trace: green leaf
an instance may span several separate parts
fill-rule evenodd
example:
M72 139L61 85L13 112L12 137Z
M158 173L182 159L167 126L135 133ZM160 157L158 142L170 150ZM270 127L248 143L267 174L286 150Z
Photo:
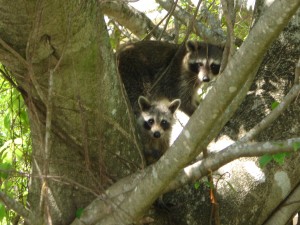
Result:
M265 167L266 165L272 161L273 157L270 155L263 155L263 156L259 158L259 163L261 168Z
M22 160L23 155L23 151L19 150L21 149L16 149L15 152L16 155L19 160Z
M225 180L225 181L232 191L236 192L237 194L237 190L235 190L235 189L230 182L229 182Z
M80 219L78 218L80 218L82 214L84 209L82 208L78 208L76 211L76 218Z
M209 181L204 181L204 183L208 188L213 189L214 187L214 185Z
M7 217L6 212L6 210L3 204L0 203L0 221L2 221L4 217Z
M197 180L194 184L194 188L197 190L198 190L200 186L200 182L198 181Z
M273 159L279 164L282 165L283 164L286 157L286 153L280 153L273 155Z
M293 147L294 151L296 151L300 149L300 142L295 142L294 144L293 142Z
M25 124L29 126L29 122L28 117L26 110L21 110L20 113L20 117L23 123L23 126Z
M0 178L7 179L10 171L12 169L12 165L10 163L4 162L6 163L1 163L0 166Z
M271 104L271 109L274 110L280 103L276 101Z
M10 112L9 112L5 115L4 120L4 127L8 130L12 129L11 128L11 125Z

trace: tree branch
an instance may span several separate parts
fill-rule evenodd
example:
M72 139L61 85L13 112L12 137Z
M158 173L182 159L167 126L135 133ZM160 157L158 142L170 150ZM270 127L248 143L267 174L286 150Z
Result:
M300 3L293 0L287 0L285 1L275 1L260 18L246 40L238 51L234 55L221 76L219 77L211 91L207 94L206 99L195 112L181 134L170 148L161 158L157 163L150 166L140 173L140 176L134 189L124 194L120 193L114 198L110 200L115 204L110 204L106 201L99 199L89 205L84 212L80 220L87 224L93 224L93 222L99 224L128 224L135 220L139 219L148 208L161 194L182 169L197 156L218 133L235 111L230 108L232 103L237 104L243 100L238 95L246 83L251 81L255 75L252 69L258 67L265 52L273 41L288 22L291 17L296 11ZM111 188L109 188L106 193L109 198ZM114 185L120 185L121 181ZM235 101L237 97L240 101ZM241 61L246 63L240 64ZM222 92L222 96L218 95Z
M121 1L106 1L102 2L99 0L101 4L101 8L104 14L115 19L122 25L131 30L134 34L140 38L145 38L146 34L151 32L151 33L157 40L162 33L163 38L170 40L174 39L163 30L158 27L154 24L152 22L145 14L140 12L126 3Z
M1 191L0 192L0 198L1 200L7 208L11 209L17 213L19 215L23 217L25 221L29 224L42 224L41 220L42 219L35 216L32 212L27 209L21 204L13 199L9 197Z
M226 36L220 27L218 30L213 30L213 31L207 28L202 24L198 22L195 21L194 25L194 29L195 29L197 34L203 38L205 40L209 40L210 43L218 44L223 43L225 42ZM190 14L185 11L180 7L177 5L174 11L174 17L175 17L183 23L183 24L188 25L191 20L193 20L193 15ZM172 8L172 2L168 0L157 0L157 1L165 10L170 11Z
M9 52L26 68L28 68L28 66L29 66L27 61L16 51L10 46L0 37L0 43L4 49L5 49Z
M188 183L198 180L207 175L212 171L216 170L228 163L236 159L243 157L254 157L261 156L265 154L274 154L284 152L294 152L295 150L296 143L300 144L300 138L294 138L283 141L272 141L256 143L241 143L234 145L228 147L214 154L210 154L208 157L185 168L179 174L170 184L164 191L164 193L174 190Z
M300 185L298 185L292 192L288 197L279 207L270 217L267 221L264 222L264 225L278 225L287 224L287 223L291 218L293 216L299 211L300 205Z
M299 84L300 72L300 57L296 65L295 71L295 75L294 84Z
M294 152L295 150L296 143L300 143L300 138L295 138L282 141L273 141L257 143L248 143L246 144L242 143L234 146L230 146L216 154L212 154L203 160L187 167L182 170L163 192L166 193L184 185L195 181L203 177L208 175L211 171L215 171L224 165L236 159L243 157L250 157L261 156L265 154L274 154L282 152ZM94 215L101 210L107 211L107 213L111 212L113 208L118 209L118 204L115 202L122 201L134 191L140 181L149 172L150 166L145 171L133 174L132 175L121 180L117 183L111 186L102 197L95 201L95 204L91 204L87 209L88 213L84 213L81 218L81 219L76 222L72 223L72 225L78 225L80 221L84 224L94 224L96 221ZM104 200L105 204L101 204L101 208L96 204ZM105 217L98 217L101 215L97 215L97 219L102 219Z
M300 86L298 83L296 86L295 84L284 98L280 104L274 109L259 123L249 131L248 131L246 135L239 140L239 142L245 142L250 141L263 130L267 128L271 123L275 121L290 104L297 96L299 94L300 90Z
M231 150L230 149L238 148L243 143L250 141L257 135L264 130L273 122L277 119L290 104L296 97L300 91L300 85L298 84L293 86L289 92L284 98L280 104L265 117L262 121L249 131L248 131L246 135L237 142L221 151ZM190 176L182 171L179 175L169 186L165 191L166 192L173 190L189 182L199 179L203 176L208 174L195 173L201 170L202 161L194 164L190 166L185 168L184 170L191 170ZM266 149L266 151L276 151L272 154L277 153L277 149ZM300 66L296 65L296 71ZM255 156L261 156L260 152ZM261 145L263 146L268 143L262 143ZM245 148L246 149L250 148L247 145ZM246 155L241 156L236 157L246 157ZM241 152L245 150L240 149ZM295 71L295 76L297 73ZM260 145L259 143L256 144ZM268 152L264 153L267 154ZM214 171L213 169L210 170ZM227 163L223 164L224 165Z

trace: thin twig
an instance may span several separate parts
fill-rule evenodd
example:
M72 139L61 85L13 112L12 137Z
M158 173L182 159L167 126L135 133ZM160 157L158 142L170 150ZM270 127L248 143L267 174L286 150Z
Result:
M292 101L296 98L300 91L300 84L296 82L294 84L294 85L278 106L274 109L259 123L249 131L248 131L246 135L239 140L238 142L245 142L253 140L255 136L265 129L280 116L285 109L289 106ZM295 81L297 80L297 74L299 74L300 69L297 65L296 68L295 77Z
M220 73L224 70L227 64L234 52L234 38L235 40L234 33L234 26L235 16L233 2L229 2L225 0L223 0L221 1L222 5L222 8L224 12L225 18L227 25L227 38L223 54L221 67L220 69Z
M169 17L170 18L173 12L174 11L177 4L178 0L176 0L176 3L174 3L174 7L172 7L170 11L168 11L166 15L160 20L161 21L157 23L153 28L143 39L143 40L147 40L150 39L150 38L152 34L159 26L165 19ZM158 40L160 40L164 32L165 32L166 26L165 26L163 30L161 32L158 38ZM166 23L167 25L167 22Z
M208 40L212 43L223 43L226 38L225 39L224 33L221 28L216 32L217 31L212 32L211 29L208 28L204 25L197 21L194 25L195 32L197 35L202 37L203 39ZM184 24L188 26L188 24L191 22L190 19L193 16L182 9L182 8L177 6L174 12L174 16ZM163 8L167 10L171 8L172 6L171 2L170 1L162 0L156 0Z
M14 211L18 214L23 217L25 221L29 224L42 224L37 221L41 221L41 218L36 217L31 211L27 209L21 204L8 196L1 191L0 192L0 199L4 204L6 207Z
M295 75L294 84L299 84L300 72L300 57L296 65L295 71Z
M82 138L84 153L85 165L87 170L90 170L90 165L91 165L89 156L88 139L88 131L87 122L85 118L85 112L82 105L82 102L79 95L78 98L78 105L80 112L81 124L82 124L81 128Z
M185 42L188 40L189 36L192 31L192 30L194 27L197 15L201 4L202 0L199 0L196 8L194 12L194 15L190 18L186 33L186 35L184 39L184 43Z
M178 0L175 0L171 9L168 13L164 18L165 20L166 18L166 20L163 30L162 30L160 35L159 36L158 40L162 40L161 39L163 35L163 34L167 28L170 18L171 18L174 11L178 3Z
M26 67L24 68L28 68L28 62L16 51L11 47L0 37L0 44L14 56L14 57L18 59L20 63L21 63Z
M0 75L1 73L5 80L7 80L13 87L14 88L20 91L17 85L10 76L7 70L5 69L1 69L0 67Z
M53 102L53 70L50 70L49 82L48 89L48 96L47 105L45 133L44 148L43 170L43 174L45 177L42 182L41 200L41 204L45 214L45 221L48 221L48 224L52 224L52 221L49 206L49 199L48 180L47 176L49 173L49 167L50 153L52 146L52 134L51 136L52 128L52 124Z

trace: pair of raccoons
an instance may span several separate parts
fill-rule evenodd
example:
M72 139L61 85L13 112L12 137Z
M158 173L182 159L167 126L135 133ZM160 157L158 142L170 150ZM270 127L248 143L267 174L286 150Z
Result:
M202 82L208 82L219 73L223 50L221 47L202 42L192 41L188 41L183 45L179 45L158 41L140 41L140 42L123 45L117 53L118 69L134 112L136 116L140 134L144 150L145 158L148 164L155 162L163 155L169 146L171 132L174 121L174 113L179 108L190 117L196 109L199 103L197 100L197 92Z

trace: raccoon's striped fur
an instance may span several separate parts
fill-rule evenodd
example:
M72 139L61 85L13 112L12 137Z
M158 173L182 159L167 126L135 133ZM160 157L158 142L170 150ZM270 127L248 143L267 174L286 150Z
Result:
M124 45L117 53L118 67L119 71L130 101L134 110L138 109L137 102L138 97L142 95L156 99L165 97L170 100L175 99L181 99L180 109L190 116L194 112L198 105L196 95L201 83L210 81L213 77L219 73L223 49L218 46L196 41L188 41L182 45L178 45L165 42L155 41L141 41L139 42Z
M138 103L140 111L137 117L137 122L142 143L144 151L145 158L148 165L153 163L157 161L165 152L168 148L170 144L170 137L173 123L175 119L173 115L180 105L180 99L176 99L171 102L166 99L163 99L155 101L151 101L143 96L139 96Z

